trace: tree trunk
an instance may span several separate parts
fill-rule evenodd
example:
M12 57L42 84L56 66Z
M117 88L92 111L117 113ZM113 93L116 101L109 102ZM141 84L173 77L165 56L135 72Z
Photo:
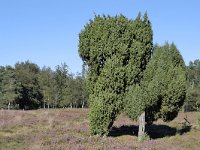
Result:
M48 110L49 108L49 96L48 98Z
M43 107L45 110L45 100L44 98Z
M84 99L82 102L82 108L84 108Z
M8 110L10 110L10 101L8 104Z
M139 126L138 137L139 142L140 141L145 132L145 110L139 117Z

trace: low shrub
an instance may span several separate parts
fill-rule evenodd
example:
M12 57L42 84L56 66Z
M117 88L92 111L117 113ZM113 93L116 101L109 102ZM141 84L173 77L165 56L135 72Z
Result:
M138 140L140 142L142 142L150 140L150 136L145 132L143 136L139 137Z

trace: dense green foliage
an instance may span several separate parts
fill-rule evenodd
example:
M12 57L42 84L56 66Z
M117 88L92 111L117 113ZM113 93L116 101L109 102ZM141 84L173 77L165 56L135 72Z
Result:
M46 108L46 107L50 108L73 107L85 107L87 104L87 94L85 86L85 76L78 74L76 77L68 72L67 64L58 65L55 71L53 71L48 67L44 67L41 69L35 64L28 61L25 62L16 63L14 68L10 66L0 67L0 108L8 108L12 107L14 109L29 109Z
M144 110L146 113L146 122L151 123L161 117L164 121L168 121L174 119L177 115L184 102L186 94L186 85L185 66L182 57L174 44L169 45L167 42L163 47L155 46L153 55L151 60L148 64L146 69L144 72L144 76L140 84L135 87L133 86L131 90L128 93L126 97L128 104L126 108L126 111L131 118L136 119Z
M16 80L19 85L19 90L18 90L20 94L16 100L16 103L19 104L19 108L22 109L31 109L39 107L42 99L43 97L39 86L38 75L40 70L38 66L35 64L31 63L27 61L28 62L17 63L15 66Z
M14 70L11 66L7 66L5 67L1 66L0 69L0 99L1 99L0 103L0 107L7 108L9 109L10 105L13 105L14 100L20 95L17 89L18 85L16 80L17 80L15 71Z
M125 111L131 119L136 119L145 111L146 122L151 123L161 117L165 121L169 121L173 119L177 116L178 112L183 105L186 97L186 68L182 57L174 43L170 45L167 43L161 47L157 45L153 48L153 33L146 12L142 20L140 12L138 16L135 20L130 20L123 16L122 15L114 17L106 16L97 16L86 25L79 35L79 54L83 61L88 65L87 84L87 88L90 96L89 97L90 110L89 114L91 134L107 135L116 117L120 112Z
M199 111L200 105L200 60L195 60L192 62L191 60L188 67L187 65L187 98L184 106L184 110L187 111Z
M79 36L79 53L84 62L88 65L87 84L88 91L90 95L89 99L90 107L90 114L89 112L91 134L98 134L100 135L107 134L115 119L117 115L121 112L124 107L124 97L125 93L129 90L129 86L134 84L139 83L142 78L146 65L149 60L151 56L152 46L152 38L153 34L152 31L151 26L146 13L142 20L140 13L135 20L130 20L123 16L122 15L114 17L106 16L95 16L94 20L90 21L81 32Z

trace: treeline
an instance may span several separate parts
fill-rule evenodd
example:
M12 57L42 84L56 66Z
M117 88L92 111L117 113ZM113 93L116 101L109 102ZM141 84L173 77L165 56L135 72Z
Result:
M57 66L54 71L49 67L44 67L40 68L37 64L27 61L25 62L20 62L16 63L14 67L10 66L0 66L0 108L9 109L29 109L48 108L79 107L88 107L88 96L85 83L86 71L84 64L83 69L81 73L77 74L76 76L72 73L70 73L68 67L65 63ZM186 111L198 111L200 108L200 60L198 59L190 62L186 69L187 75L187 97L183 109Z
M16 63L14 67L8 66L0 66L0 108L11 109L27 109L50 108L79 107L87 107L87 102L88 96L85 87L85 77L86 71L84 65L83 68L82 73L75 75L69 72L68 66L64 63L60 65L56 66L55 71L54 71L49 67L45 67L41 68L36 64L29 61L21 62Z
M187 97L185 102L184 109L186 111L199 111L200 109L200 61L198 58L197 60L191 61L187 67Z

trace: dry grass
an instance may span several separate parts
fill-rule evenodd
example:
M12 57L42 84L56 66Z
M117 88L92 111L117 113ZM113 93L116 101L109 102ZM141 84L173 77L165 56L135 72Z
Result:
M191 113L180 113L178 117L174 121L167 123L158 120L154 125L147 127L147 131L153 139L140 144L137 140L137 129L138 131L137 123L132 121L123 114L118 117L110 133L110 136L106 137L90 136L89 131L87 115L88 111L87 109L51 109L49 110L19 111L9 110L11 111L4 110L0 110L0 150L5 150L7 149L12 150L17 149L38 150L43 149L41 150L73 149L77 150L110 149L139 149L148 150L150 149L155 150L166 149L173 150L200 149L200 131L197 125L197 117L195 112ZM188 128L183 127L184 119L185 116L192 125Z

